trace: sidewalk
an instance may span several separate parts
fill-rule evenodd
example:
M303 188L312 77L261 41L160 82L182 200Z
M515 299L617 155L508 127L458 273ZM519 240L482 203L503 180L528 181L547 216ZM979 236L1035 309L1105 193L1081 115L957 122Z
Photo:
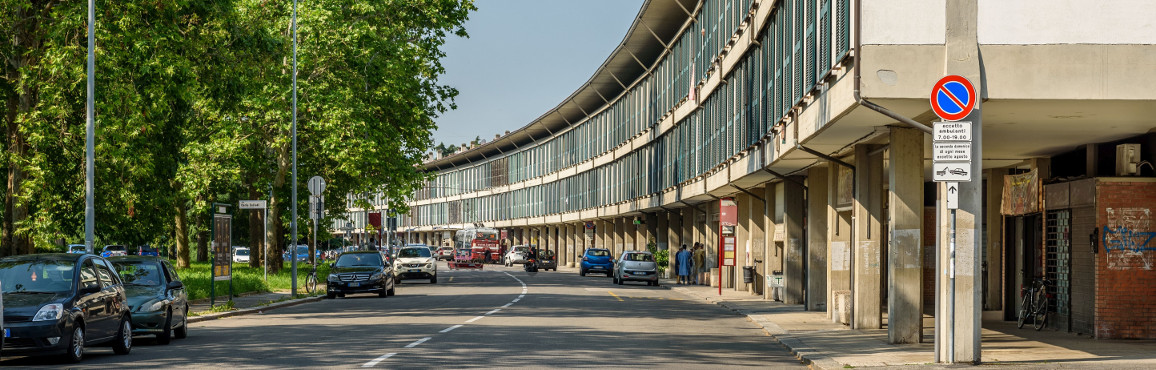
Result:
M299 298L293 300L289 291L284 291L248 294L233 297L233 310L221 312L211 312L210 300L206 298L190 302L190 315L189 322L192 323L258 312L297 305L303 303L319 301L324 296L304 297L304 293L299 291ZM228 303L228 295L218 296L215 303L219 307Z
M760 297L724 288L719 297L717 287L676 285L671 280L662 282L678 292L714 303L746 316L802 360L814 368L827 369L886 366L957 367L962 365L935 364L933 318L925 316L924 343L907 345L895 345L887 344L887 329L852 330L847 326L830 322L824 312L803 311L802 305L786 305L780 302L764 300ZM1014 322L983 321L982 356L984 365L1010 365L1027 368L1156 368L1156 340L1098 340L1069 333L1045 330L1037 332L1029 328L1017 329Z

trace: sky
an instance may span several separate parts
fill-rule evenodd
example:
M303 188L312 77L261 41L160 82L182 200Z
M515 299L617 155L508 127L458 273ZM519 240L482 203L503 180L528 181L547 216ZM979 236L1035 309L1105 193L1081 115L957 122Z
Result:
M622 40L642 5L642 0L476 0L477 11L472 13L465 26L470 38L450 36L443 48L447 55L442 61L447 72L438 81L458 89L457 108L435 119L438 128L433 135L433 144L459 145L480 137L490 142L496 134L517 130L556 106L586 82Z

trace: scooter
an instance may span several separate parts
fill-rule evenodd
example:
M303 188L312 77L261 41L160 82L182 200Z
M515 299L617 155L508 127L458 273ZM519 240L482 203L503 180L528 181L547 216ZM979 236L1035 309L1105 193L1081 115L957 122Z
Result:
M524 270L527 272L537 272L538 268L538 264L536 259L532 258L528 258L524 264Z

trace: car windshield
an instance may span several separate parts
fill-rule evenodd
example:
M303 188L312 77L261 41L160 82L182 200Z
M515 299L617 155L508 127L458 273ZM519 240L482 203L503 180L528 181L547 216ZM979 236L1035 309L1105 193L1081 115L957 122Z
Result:
M625 260L629 261L646 262L653 262L653 257L651 254L639 253L630 253L625 255Z
M104 248L107 251L124 251L127 249L123 246L108 246Z
M3 293L56 293L69 292L73 287L74 271L74 262L67 260L39 260L33 261L20 260L16 261L0 261L0 282L3 282L2 287Z
M155 286L159 286L162 281L160 267L157 263L148 261L114 261L113 263L122 279L126 285Z
M245 249L238 249L236 252L237 255L242 256L248 256L249 254L249 250Z
M493 232L478 232L476 236L476 240L496 241L497 239L497 233Z
M428 257L432 257L428 248L403 248L398 253L398 258L411 258Z
M592 256L596 256L600 257L609 256L610 254L608 250L604 250L598 249L596 250L592 250L588 251L588 255Z
M298 246L297 249L297 253L300 254L308 254L309 247L307 246Z
M75 246L71 246L70 249L72 251L85 251L86 249L86 247L82 245L73 245Z
M376 253L348 253L346 254L342 254L338 259L336 263L336 267L354 267L377 266L382 266L383 264L380 254Z

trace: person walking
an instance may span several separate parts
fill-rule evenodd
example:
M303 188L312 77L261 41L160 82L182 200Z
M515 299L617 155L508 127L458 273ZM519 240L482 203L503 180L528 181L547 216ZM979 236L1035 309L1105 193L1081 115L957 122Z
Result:
M677 284L688 284L692 268L691 263L691 256L684 243L680 248L676 255L678 277Z
M693 284L700 284L700 279L707 267L705 265L705 247L700 243L696 242L693 248L692 259L696 269L692 272L693 276Z

